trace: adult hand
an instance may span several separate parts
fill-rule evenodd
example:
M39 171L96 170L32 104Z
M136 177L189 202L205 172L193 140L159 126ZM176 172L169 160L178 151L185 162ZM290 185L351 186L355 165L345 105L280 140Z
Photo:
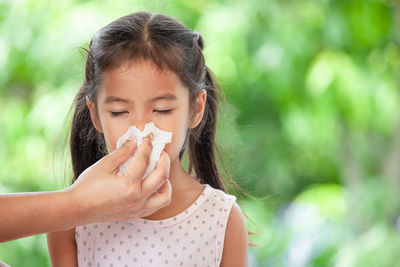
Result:
M170 167L170 160L168 154L163 151L154 171L149 174L143 181L142 178L147 168L149 162L152 146L149 135L143 141L130 166L127 172L123 174L119 172L119 166L129 158L136 149L136 141L128 141L118 149L103 158L83 172L73 184L65 191L70 194L71 204L77 210L76 225L82 225L97 222L123 220L131 218L147 216L168 205L171 200L171 185L168 179Z
M124 174L118 173L119 166L132 155L136 147L135 142L129 141L117 150L103 158L83 172L78 178L76 182L65 190L49 192L35 192L0 194L0 213L3 217L0 221L0 242L6 241L47 232L54 232L73 228L77 226L96 222L122 220L135 217L145 217L170 203L171 197L171 186L169 180L170 159L167 153L163 152L155 170L142 180L149 161L151 150L151 142L147 137L139 149L128 171Z

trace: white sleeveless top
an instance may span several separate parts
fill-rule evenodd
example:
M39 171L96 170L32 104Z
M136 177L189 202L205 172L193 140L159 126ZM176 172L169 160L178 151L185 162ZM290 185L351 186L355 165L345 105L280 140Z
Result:
M200 267L213 266L219 266L221 261L223 249L226 226L231 209L236 200L235 196L229 195L221 190L214 189L206 183L202 194L184 211L173 217L162 220L147 220L140 218L116 222L98 223L77 227L75 231L75 241L77 246L78 266L104 266L108 267L127 266L196 266Z

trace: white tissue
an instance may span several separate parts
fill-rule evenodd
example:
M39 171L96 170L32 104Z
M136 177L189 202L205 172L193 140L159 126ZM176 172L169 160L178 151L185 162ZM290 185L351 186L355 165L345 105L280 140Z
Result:
M151 153L148 167L143 177L143 179L152 171L154 170L159 159L160 155L166 144L171 142L172 136L172 132L164 131L160 129L155 126L154 122L148 122L144 128L142 132L135 126L130 126L126 133L119 138L117 142L117 149L121 147L127 140L134 140L136 137L137 143L137 148L134 154L125 162L120 166L120 172L125 173L128 169L131 163L133 158L138 150L141 144L144 137L151 133L153 134L152 140L151 140L153 148Z

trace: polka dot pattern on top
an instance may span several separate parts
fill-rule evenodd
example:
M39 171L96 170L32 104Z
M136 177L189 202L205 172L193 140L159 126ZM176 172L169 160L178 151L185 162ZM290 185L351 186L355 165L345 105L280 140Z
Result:
M177 215L163 220L148 220L137 218L125 221L90 224L75 228L75 240L77 247L78 266L110 267L141 266L194 266L203 267L220 265L223 249L226 226L231 209L237 198L213 187L205 183L205 188L201 195L184 211Z

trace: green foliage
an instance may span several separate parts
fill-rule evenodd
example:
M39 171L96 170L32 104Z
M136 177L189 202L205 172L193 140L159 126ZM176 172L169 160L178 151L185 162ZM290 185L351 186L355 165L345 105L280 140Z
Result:
M260 246L250 249L251 266L395 266L399 260L399 229L400 153L399 85L395 77L399 75L400 54L394 1L378 0L335 1L331 0L280 1L274 0L227 1L219 0L122 1L27 0L23 1L0 1L0 69L0 192L55 190L60 188L70 176L69 160L64 139L68 126L66 118L70 105L83 77L83 62L78 47L86 47L93 34L104 25L127 13L142 10L163 13L173 16L204 36L206 63L220 80L228 101L221 108L217 139L228 171L247 192L256 197L267 197L265 201L256 201L241 195L239 202L243 210L256 225L248 221L249 230L258 232L249 238ZM14 266L49 266L45 238L41 235L0 244L0 259Z

